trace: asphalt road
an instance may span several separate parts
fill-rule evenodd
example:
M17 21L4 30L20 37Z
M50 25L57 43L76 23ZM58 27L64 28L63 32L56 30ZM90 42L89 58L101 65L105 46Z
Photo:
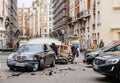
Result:
M107 78L104 76L94 72L92 69L92 66L89 66L83 63L82 62L83 56L81 55L78 60L79 60L79 63L77 64L72 64L60 65L60 64L53 68L46 68L42 71L35 72L13 71L9 71L8 67L6 65L6 58L8 54L4 55L6 54L0 54L1 67L0 68L0 83L24 83L22 82L27 83L119 83L119 81L115 79ZM13 76L14 75L16 76Z

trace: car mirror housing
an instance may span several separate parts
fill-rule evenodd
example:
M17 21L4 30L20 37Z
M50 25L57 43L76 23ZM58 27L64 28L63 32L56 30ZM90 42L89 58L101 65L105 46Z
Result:
M45 50L44 52L49 52L49 50Z

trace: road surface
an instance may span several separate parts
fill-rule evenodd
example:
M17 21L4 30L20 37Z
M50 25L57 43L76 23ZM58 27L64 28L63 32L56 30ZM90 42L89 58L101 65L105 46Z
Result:
M6 63L7 53L6 55L4 54L0 54L1 67L0 70L0 83L24 83L22 82L27 83L119 83L119 81L115 79L106 78L106 77L97 73L96 73L92 70L92 66L89 66L83 63L82 62L83 57L82 54L79 58L79 63L75 64L68 64L64 65L58 64L54 67L52 68L46 68L42 71L32 72L16 71L9 71L8 66L7 68Z

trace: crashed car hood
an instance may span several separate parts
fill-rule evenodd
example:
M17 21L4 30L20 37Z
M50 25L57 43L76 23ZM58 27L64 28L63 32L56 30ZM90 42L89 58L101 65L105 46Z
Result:
M102 50L96 50L98 51L91 52L86 55L93 55L97 53L98 55L101 51L102 53Z
M16 52L13 54L21 56L32 56L38 53L34 52L26 52L20 53Z
M110 52L103 54L98 57L95 58L100 59L104 59L105 60L110 59L114 59L119 58L120 60L120 52Z

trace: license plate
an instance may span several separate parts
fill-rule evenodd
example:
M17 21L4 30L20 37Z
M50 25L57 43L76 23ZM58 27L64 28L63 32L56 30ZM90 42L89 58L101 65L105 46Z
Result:
M94 69L98 69L98 66L96 65L94 65Z
M16 63L16 66L24 66L20 63Z

